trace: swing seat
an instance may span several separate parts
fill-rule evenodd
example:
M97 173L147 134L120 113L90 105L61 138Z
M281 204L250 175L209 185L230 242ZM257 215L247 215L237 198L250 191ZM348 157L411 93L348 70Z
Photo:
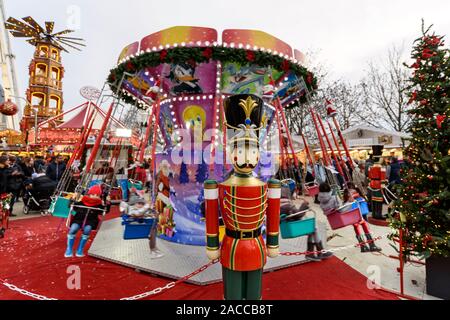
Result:
M282 239L289 239L296 238L312 234L315 232L316 219L314 218L305 219L296 221L281 221L280 228Z
M143 189L143 183L140 181L130 181L132 180L128 181L128 189L131 190L134 188L135 189L139 191L142 191Z
M360 209L357 202L354 202L353 204L345 206L333 211L329 214L327 216L328 221L332 229L335 230L359 223L362 219Z
M305 192L307 196L314 197L319 194L319 185L314 182L310 183L305 184Z
M369 214L369 210L368 205L364 198L361 197L356 199L357 202L358 200L358 205L362 216L367 216Z
M123 191L121 187L117 187L119 188L111 188L110 193L111 202L116 203L121 202L123 199Z
M148 239L152 228L156 220L155 218L131 218L126 215L122 216L123 221L121 225L125 225L123 239L125 240Z
M70 199L60 196L53 198L49 208L49 212L52 216L60 218L65 218L69 217L70 214L74 216L75 212L70 210Z

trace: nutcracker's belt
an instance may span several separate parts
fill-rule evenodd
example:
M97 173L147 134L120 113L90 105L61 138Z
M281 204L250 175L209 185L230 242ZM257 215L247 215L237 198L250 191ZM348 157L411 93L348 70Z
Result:
M260 236L262 232L262 228L259 228L259 229L251 231L246 232L242 231L226 229L226 235L233 238L238 239L251 239L256 238Z

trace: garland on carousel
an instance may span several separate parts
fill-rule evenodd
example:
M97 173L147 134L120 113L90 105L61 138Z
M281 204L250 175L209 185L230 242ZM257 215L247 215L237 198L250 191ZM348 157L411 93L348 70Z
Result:
M176 48L164 50L157 52L148 52L132 58L120 64L115 68L111 70L107 80L111 88L114 92L118 91L118 83L122 78L125 72L133 74L141 70L151 67L155 67L161 64L168 63L172 64L183 63L207 63L212 60L219 61L223 63L229 62L236 63L243 65L253 64L265 67L271 67L286 72L292 71L298 78L303 78L310 92L314 92L317 88L317 78L309 71L304 67L287 60L281 57L266 52L232 48L216 47L208 47L204 48L196 47L194 48ZM131 104L135 104L134 98L119 92L119 95L124 102ZM300 103L306 102L306 97L300 98Z

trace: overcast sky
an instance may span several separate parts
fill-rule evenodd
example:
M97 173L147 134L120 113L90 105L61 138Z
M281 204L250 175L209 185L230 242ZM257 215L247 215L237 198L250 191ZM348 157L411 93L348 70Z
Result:
M125 45L165 28L177 25L214 27L220 32L228 28L253 29L265 31L283 40L301 51L320 50L318 59L329 67L333 76L355 81L363 76L367 61L383 55L391 45L404 43L406 50L410 51L412 42L420 33L421 18L435 26L437 33L450 35L450 0L328 0L283 0L274 1L260 0L162 0L158 1L150 0L5 0L6 15L20 18L30 15L43 25L45 21L56 21L55 31L78 27L76 35L86 39L87 47L81 52L72 52L63 56L66 71L64 81L65 109L83 102L78 92L83 85L102 86L110 70L114 65L121 50ZM13 52L17 56L16 63L20 92L24 95L28 78L28 66L34 49L22 39L14 38L12 42Z

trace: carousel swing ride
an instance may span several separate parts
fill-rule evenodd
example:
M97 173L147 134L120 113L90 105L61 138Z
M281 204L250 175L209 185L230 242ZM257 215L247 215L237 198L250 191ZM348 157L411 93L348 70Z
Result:
M248 30L224 30L220 42L218 32L212 28L189 27L173 27L150 35L125 47L120 54L116 67L112 69L103 88L96 96L96 103L90 101L86 120L78 137L77 147L57 190L51 211L53 215L69 219L71 210L69 202L68 187L75 173L81 173L75 191L82 193L94 183L101 183L110 197L118 201L127 200L130 189L139 189L139 184L126 174L128 166L136 161L142 164L148 150L153 184L151 200L159 214L158 227L161 250L167 253L164 259L155 262L148 258L148 240L124 241L121 219L105 221L88 253L92 256L169 277L178 278L207 261L204 254L205 238L205 225L201 210L203 182L210 177L220 182L228 175L232 167L228 161L227 140L223 102L226 97L237 94L254 94L263 98L265 126L260 137L261 163L256 171L265 181L276 174L283 180L305 181L296 177L295 170L299 171L299 162L290 128L295 123L299 110L308 106L313 127L299 132L310 168L316 174L310 141L316 135L322 151L327 180L337 188L338 184L330 159L347 183L350 179L333 128L333 124L347 155L351 159L337 123L329 109L328 134L319 113L312 106L312 96L317 88L317 78L303 66L304 55L284 42L262 31ZM307 244L299 232L286 236L280 247L286 251L297 251ZM61 35L70 31L53 34L50 30L44 31L35 26L37 34L57 45L64 44L70 47L77 38L62 39ZM272 270L303 262L305 258L284 256L268 262L267 270ZM220 270L214 267L193 278L192 283L205 284L220 280ZM100 128L93 130L96 115L102 111L101 106L109 103ZM313 196L318 192L317 182L303 186L308 195ZM318 224L319 232L325 233L325 225ZM52 118L44 124L53 124L58 119ZM331 133L337 153L333 148L329 135ZM37 40L27 40L34 45ZM24 30L24 37L31 33ZM16 27L21 25L14 21Z
M205 227L201 209L203 183L208 177L221 181L229 174L231 167L227 152L227 130L224 124L223 100L230 95L249 93L263 97L265 101L264 114L266 126L261 133L262 160L257 171L263 180L278 174L283 180L296 179L292 169L298 168L299 164L285 111L305 107L317 87L317 81L311 72L301 65L304 58L301 53L280 40L264 32L251 30L224 30L220 44L217 31L209 28L187 27L174 27L151 35L124 48L121 53L117 64L108 77L108 83L116 98L147 115L147 128L140 133L142 143L134 158L143 162L145 149L148 145L151 162L150 169L153 185L152 200L159 215L158 228L160 240L158 247L167 254L161 261L153 261L146 256L148 249L147 240L123 241L119 219L107 222L89 251L89 255L165 276L176 278L206 261L204 255ZM310 107L316 126L310 131L319 136L324 157L329 155L328 149L321 139L326 139L332 155L336 161L342 161L342 154L335 154L322 122ZM205 284L220 280L220 270L216 267L191 279L192 283ZM303 262L303 259L284 256L270 262L266 269L271 270ZM286 250L296 250L306 245L305 238L285 237L281 245ZM314 170L314 164L308 136L300 132L310 167ZM317 182L305 187L311 196L316 194ZM327 169L327 178L337 187L335 174ZM324 234L325 227L319 223L318 229ZM331 168L331 161L328 157L326 164ZM320 136L319 123L324 131Z

